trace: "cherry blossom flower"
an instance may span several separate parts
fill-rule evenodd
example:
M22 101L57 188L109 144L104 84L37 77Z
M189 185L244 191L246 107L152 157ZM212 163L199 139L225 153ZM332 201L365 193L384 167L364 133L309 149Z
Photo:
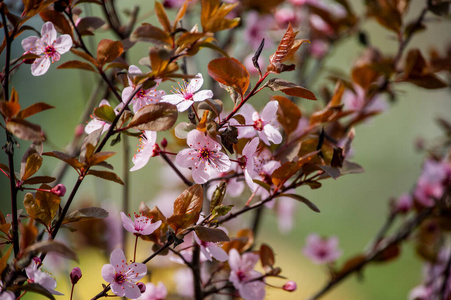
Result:
M6 291L3 287L3 283L4 282L0 281L0 298L3 300L15 300L16 298L13 292L9 291Z
M200 240L196 233L194 233L194 239L196 243L200 246L200 249L202 254L207 260L212 261L212 257L219 261L223 262L228 260L228 256L226 252L220 247L219 248L218 244L212 242L208 242Z
M246 104L242 106L240 113L245 118L246 124L250 126L239 127L239 134L238 138L251 138L255 136L255 132L257 132L259 137L266 145L270 145L270 141L275 144L280 144L282 141L282 136L280 132L275 128L277 120L278 101L269 101L263 109L260 115L250 104Z
M200 102L213 97L213 92L210 90L205 90L199 91L204 81L201 73L199 73L188 83L184 80L181 85L179 82L179 88L173 88L173 95L166 95L162 97L162 102L167 102L177 106L178 111L182 112L186 110L195 102Z
M300 20L300 16L299 11L295 10L291 7L283 7L281 8L276 10L274 17L276 22L279 27L279 28L286 29L290 23L294 28L295 28L299 26Z
M162 282L158 282L157 286L152 283L148 283L144 286L146 286L145 292L141 294L140 300L162 300L166 298L167 296L167 289L163 283Z
M161 83L161 79L156 79L155 82L157 83L154 87L147 89L141 89L133 98L130 103L133 105L133 111L136 113L140 109L145 106L149 104L158 103L165 94L164 90L156 90L156 87ZM129 86L124 88L122 92L122 100L125 104L127 102L130 96L136 87L128 75L128 80ZM135 75L142 74L142 72L136 65L131 65L128 70L129 75L130 73Z
M21 43L24 50L40 56L32 63L31 68L32 75L37 76L45 74L48 70L51 64L52 63L60 60L61 55L69 51L72 46L72 40L69 34L64 34L57 38L57 32L51 22L46 22L41 29L41 38L33 36L25 38Z
M134 166L129 170L134 171L138 170L142 168L147 164L149 160L154 154L156 143L157 133L154 131L144 131L139 140L139 143L137 151L134 156L132 160Z
M415 198L417 202L424 206L429 207L435 205L435 200L440 198L442 195L444 190L444 186L451 177L451 166L445 161L441 161L427 160L424 164L422 173L417 182L416 187L414 193Z
M406 213L412 208L413 202L412 197L408 194L404 194L399 197L397 202L395 206L396 211L402 213Z
M431 288L427 287L423 285L420 285L411 290L411 291L409 294L409 300L426 300L431 299L432 293Z
M256 264L259 260L259 255L252 253L246 253L241 256L236 249L231 249L229 253L229 258L228 262L231 270L229 277L229 281L233 283L234 287L239 291L241 297L246 300L263 300L265 297L265 283L260 279L256 279L262 276L260 272L253 270Z
M176 157L176 163L182 167L188 167L192 168L192 175L195 182L201 184L206 182L211 176L212 170L215 170L219 172L225 172L229 170L231 165L229 158L225 153L221 152L221 145L199 130L191 130L187 136L187 143L190 147L189 149L185 149L179 152Z
M270 37L268 33L270 28L274 23L274 19L272 15L268 14L262 15L254 11L250 11L247 16L247 20L245 29L244 34L244 39L247 44L251 46L253 50L257 50L263 39L265 39L265 46L268 47L272 42Z
M116 249L111 253L110 260L110 264L105 264L102 268L101 272L103 279L111 284L111 291L116 295L120 297L126 297L132 299L138 299L141 295L140 290L136 283L146 275L147 271L147 267L141 263L131 262L133 263L127 265L125 255L121 249Z
M86 125L84 129L87 134L89 134L101 128L102 128L102 133L106 132L111 127L110 123L109 123L97 118L95 115L91 115L92 120ZM104 105L111 106L108 100L104 99L99 103L99 107L104 106ZM120 103L114 110L115 114L117 115L122 108L124 103Z
M138 236L141 235L147 235L152 234L155 230L159 228L162 222L158 221L154 223L151 222L151 219L146 216L142 215L134 214L134 221L131 220L131 218L127 217L125 213L121 211L121 217L123 224L124 228L128 231Z
M46 289L52 294L57 295L63 295L63 294L59 292L54 290L56 288L57 284L56 280L52 277L49 273L45 272L38 268L38 265L40 265L41 261L38 257L35 257L32 261L30 265L26 268L25 269L28 279L28 282L33 283L39 284L40 285Z
M353 91L347 90L343 93L342 101L346 110L352 110L359 111L363 109L364 112L371 113L376 113L381 112L387 109L387 105L383 98L379 96L374 97L370 104L364 107L366 99L366 93L364 89L358 85L353 85Z
M315 264L329 263L333 262L339 258L343 252L337 249L338 243L338 238L333 236L328 239L326 238L322 238L316 234L311 234L306 239L307 243L306 247L303 249L303 253L312 260Z

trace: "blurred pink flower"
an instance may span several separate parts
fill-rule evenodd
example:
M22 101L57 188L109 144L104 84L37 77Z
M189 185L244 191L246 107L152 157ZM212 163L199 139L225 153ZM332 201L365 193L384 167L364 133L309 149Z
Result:
M408 194L402 194L398 199L398 200L395 206L396 211L402 213L406 213L411 209L413 205L413 201L411 196Z
M294 29L295 28L299 26L300 20L300 11L293 9L293 7L283 7L281 8L276 10L274 17L276 22L279 27L280 28L285 29L287 28L290 23Z
M246 300L263 300L265 297L265 284L261 279L257 279L263 275L259 272L253 270L256 264L259 260L259 255L252 253L244 253L241 257L237 249L231 249L229 253L229 258L228 262L231 270L229 280L239 292L241 297Z
M258 49L258 48L261 43L264 38L266 47L271 44L271 40L268 33L274 22L274 20L272 16L268 14L262 15L254 11L248 12L246 25L244 33L244 39L252 48L254 50Z
M430 300L432 295L432 292L430 288L423 285L419 285L410 291L409 296L409 300Z
M239 114L243 115L248 126L242 127L239 128L239 134L238 138L253 138L257 132L259 137L266 145L270 145L270 141L275 144L280 144L282 141L282 136L280 132L276 129L277 125L277 119L278 101L269 101L263 109L260 115L250 104L243 105Z
M32 75L37 76L45 74L48 70L52 62L60 61L61 55L69 51L73 44L70 35L64 34L57 38L57 32L54 26L51 22L46 22L41 29L41 38L33 36L25 38L21 43L24 50L41 56L33 61L31 68Z
M110 264L105 264L102 268L101 274L104 280L111 284L111 291L116 295L120 297L125 297L133 299L138 299L141 295L140 290L136 283L145 276L147 272L147 268L144 264L135 262L127 265L125 255L121 249L116 249L111 253L110 260Z
M52 294L57 295L63 295L63 294L57 291L55 291L57 284L56 280L48 273L41 270L38 266L41 262L40 258L35 257L32 261L30 265L26 268L25 269L28 279L28 282L35 283L40 285L46 289Z
M132 159L134 166L129 171L135 171L140 169L144 167L148 162L150 158L155 154L154 152L156 143L157 133L154 131L144 131L141 136L139 140L139 145L137 151Z
M221 151L222 146L207 135L198 130L191 130L187 136L187 143L190 147L189 149L185 149L179 152L176 157L176 162L179 166L192 168L192 174L194 182L201 184L206 182L211 176L212 170L215 170L219 172L225 172L230 169L231 163L228 156Z
M444 191L444 187L448 182L451 177L451 165L445 161L426 160L424 164L422 173L417 182L416 187L414 192L414 196L417 201L424 206L429 207L434 205L436 200L440 199Z
M152 283L148 283L144 286L146 286L145 292L141 294L140 300L162 300L166 298L168 293L166 287L162 282L158 282L157 286Z
M142 89L137 93L134 96L130 103L133 105L133 112L137 113L136 112L143 107L149 104L158 103L161 99L165 92L161 90L156 91L156 87L157 87L161 81L161 79L156 79L155 81L157 85L149 89ZM133 91L136 87L131 80L130 76L128 76L128 80L129 86L124 88L122 92L122 100L125 104L127 102ZM142 72L136 65L131 65L128 70L128 74L137 75L142 74Z
M189 85L186 81L181 82L183 84L179 84L179 88L174 88L173 93L174 94L162 96L162 102L167 102L177 106L178 111L182 112L186 110L195 102L200 102L213 97L213 92L210 90L205 90L199 91L204 81L201 73L199 73L190 81Z
M200 249L202 254L207 260L212 261L212 257L219 261L223 262L228 260L228 256L226 252L216 243L203 241L199 239L199 238L195 232L194 235L194 239L196 243L200 246Z
M0 281L0 296L2 300L15 300L16 298L13 292L9 291L5 291L3 287L3 283L4 282Z
M158 221L154 223L151 222L151 219L143 215L134 214L134 221L131 220L131 216L130 218L126 216L124 212L121 212L121 217L123 224L124 228L128 231L138 236L141 235L147 235L152 234L155 230L159 228L162 222L163 221Z
M316 39L312 41L308 49L309 49L309 51L313 57L319 59L323 57L327 54L327 52L329 49L329 43L326 41L322 39Z
M337 249L338 245L338 238L333 236L328 239L326 238L322 238L316 234L311 234L306 238L307 243L306 247L303 249L303 253L315 263L318 264L335 262L341 255L343 252Z

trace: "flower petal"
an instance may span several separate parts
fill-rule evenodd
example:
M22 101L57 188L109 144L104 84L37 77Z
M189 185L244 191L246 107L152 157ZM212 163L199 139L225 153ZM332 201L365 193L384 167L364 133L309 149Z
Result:
M108 282L113 282L114 280L115 269L113 265L109 264L105 264L102 268L101 273L103 279Z
M69 35L65 34L57 38L54 44L55 49L61 54L63 54L69 51L73 44L72 39Z
M129 298L130 299L136 299L140 297L141 295L140 289L139 288L136 284L128 282L124 282L122 285L125 291L125 297Z
M132 233L136 233L135 226L134 227L134 222L123 212L121 212L120 215L121 215L121 219L123 224L123 227L128 231Z
M111 291L116 295L120 297L126 296L125 295L126 292L124 286L123 288L123 284L120 284L113 280L111 283Z
M266 122L271 122L271 121L276 115L278 108L279 105L277 101L269 101L265 107L264 108L261 114L261 119Z
M126 265L126 258L122 249L118 248L116 249L114 249L110 256L110 264L114 266L115 270L119 270L123 269Z
M32 75L36 76L40 76L46 73L51 65L50 58L46 57L42 57L37 59L36 59L31 66L31 71Z
M210 90L203 90L198 92L193 95L193 99L196 103L197 102L203 101L207 99L211 99L213 96L213 92Z
M57 34L57 33L52 22L47 22L42 26L41 31L41 41L47 44L48 45L52 45L55 40L56 40Z
M184 149L179 152L176 157L176 162L179 166L184 167L193 167L195 162L193 161L198 159L197 156L197 151L194 150L190 148L186 149Z
M149 224L141 233L143 235L147 235L152 234L155 230L159 228L162 222L163 221L157 221L157 222Z
M207 247L213 257L217 260L223 262L228 260L228 256L226 252L221 248L219 246L213 245L212 245L207 246Z
M183 112L187 110L194 102L195 101L189 100L184 100L182 101L177 104L177 108L179 112Z
M25 51L29 51L33 53L37 54L36 51L38 47L40 41L39 37L33 36L29 37L28 37L23 40L22 40L21 44L24 50Z
M209 170L210 170L209 168L205 168L201 166L199 167L197 167L193 168L192 173L193 179L196 183L201 184L205 183L210 177L211 176Z
M201 73L198 73L195 78L192 79L186 88L187 92L192 93L192 94L199 90L203 84L204 81Z

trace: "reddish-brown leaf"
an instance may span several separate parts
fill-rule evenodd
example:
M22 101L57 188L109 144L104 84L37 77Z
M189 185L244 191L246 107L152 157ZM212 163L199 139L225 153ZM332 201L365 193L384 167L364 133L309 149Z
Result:
M195 230L196 234L201 241L217 243L220 242L225 242L230 241L230 239L224 231L220 229L206 227L197 225L196 227L195 225Z
M130 122L128 127L133 127L141 130L162 131L170 129L175 123L177 119L178 113L176 106L168 103L159 102L161 103L150 104L143 107L138 111Z
M43 159L42 158L38 153L34 153L27 157L25 167L22 169L21 167L21 172L20 176L22 181L25 181L39 170L42 164Z
M92 63L93 65L98 66L98 64L96 60L88 54L79 50L73 48L72 47L70 51L74 54Z
M301 112L297 105L295 104L287 98L282 96L273 96L273 99L279 103L278 116L278 121L283 127L287 134L289 134L294 131L297 127L301 116Z
M19 103L18 102L6 101L2 101L4 100L0 101L0 112L5 119L7 120L12 118L19 113L21 107Z
M276 78L269 80L267 85L271 90L276 91L281 91L287 95L292 96L299 97L311 100L317 100L316 96L309 90L301 86L291 82L282 79Z
M104 179L118 183L122 185L124 185L124 183L118 175L112 172L108 171L93 170L89 170L87 174L87 175L91 175Z
M35 103L24 109L19 112L17 117L21 119L24 119L29 117L33 115L42 111L50 109L55 108L55 107L48 104L41 102L37 102L39 103Z
M171 33L171 25L170 23L167 15L162 4L158 1L155 1L154 7L154 11L159 21L163 28L166 32Z
M21 139L33 141L45 141L45 136L43 135L41 127L35 124L29 122L25 120L16 118L12 118L11 120L6 123L7 130L17 137Z
M64 16L63 14L51 9L42 10L39 14L43 21L45 22L49 21L53 23L57 31L62 34L67 34L71 36L72 38L72 29L68 21Z
M152 25L148 23L144 23L135 29L131 36L130 40L135 42L136 41L143 41L155 43L159 44L163 44L172 45L172 40L170 34L159 28Z
M97 62L101 65L111 62L122 54L123 50L123 47L122 42L118 41L113 41L108 39L104 39L99 42L97 49Z
M280 42L278 47L274 54L271 55L269 59L270 65L274 65L276 66L284 61L291 49L294 44L295 38L298 32L294 32L290 23L281 41Z
M237 59L229 57L222 57L224 58L213 59L208 65L208 74L214 79L218 82L227 86L234 88L239 94L243 96L249 86L249 73L247 70Z
M66 62L65 62L58 66L57 69L78 69L85 70L97 73L98 71L91 65L87 63L76 60L71 60Z
M222 3L218 0L201 0L202 7L201 12L201 24L204 32L212 32L212 33L223 30L232 28L237 26L240 22L240 18L229 19L225 17L239 4L237 3Z

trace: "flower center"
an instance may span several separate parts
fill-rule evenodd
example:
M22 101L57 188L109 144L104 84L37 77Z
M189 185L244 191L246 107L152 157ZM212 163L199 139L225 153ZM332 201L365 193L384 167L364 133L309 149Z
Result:
M257 119L254 123L253 127L255 127L253 128L259 131L262 131L264 126L264 124L263 120L259 119Z
M115 276L114 281L118 283L119 284L123 284L126 280L126 279L124 275L120 273L116 273Z
M239 280L240 281L244 281L246 277L246 273L240 270L237 272L237 276Z
M53 57L55 55L56 51L56 50L53 45L48 45L44 50L45 55L49 57Z
M203 159L204 160L208 160L210 157L212 153L210 150L205 147L202 147L204 148L198 150L199 152L199 157Z

